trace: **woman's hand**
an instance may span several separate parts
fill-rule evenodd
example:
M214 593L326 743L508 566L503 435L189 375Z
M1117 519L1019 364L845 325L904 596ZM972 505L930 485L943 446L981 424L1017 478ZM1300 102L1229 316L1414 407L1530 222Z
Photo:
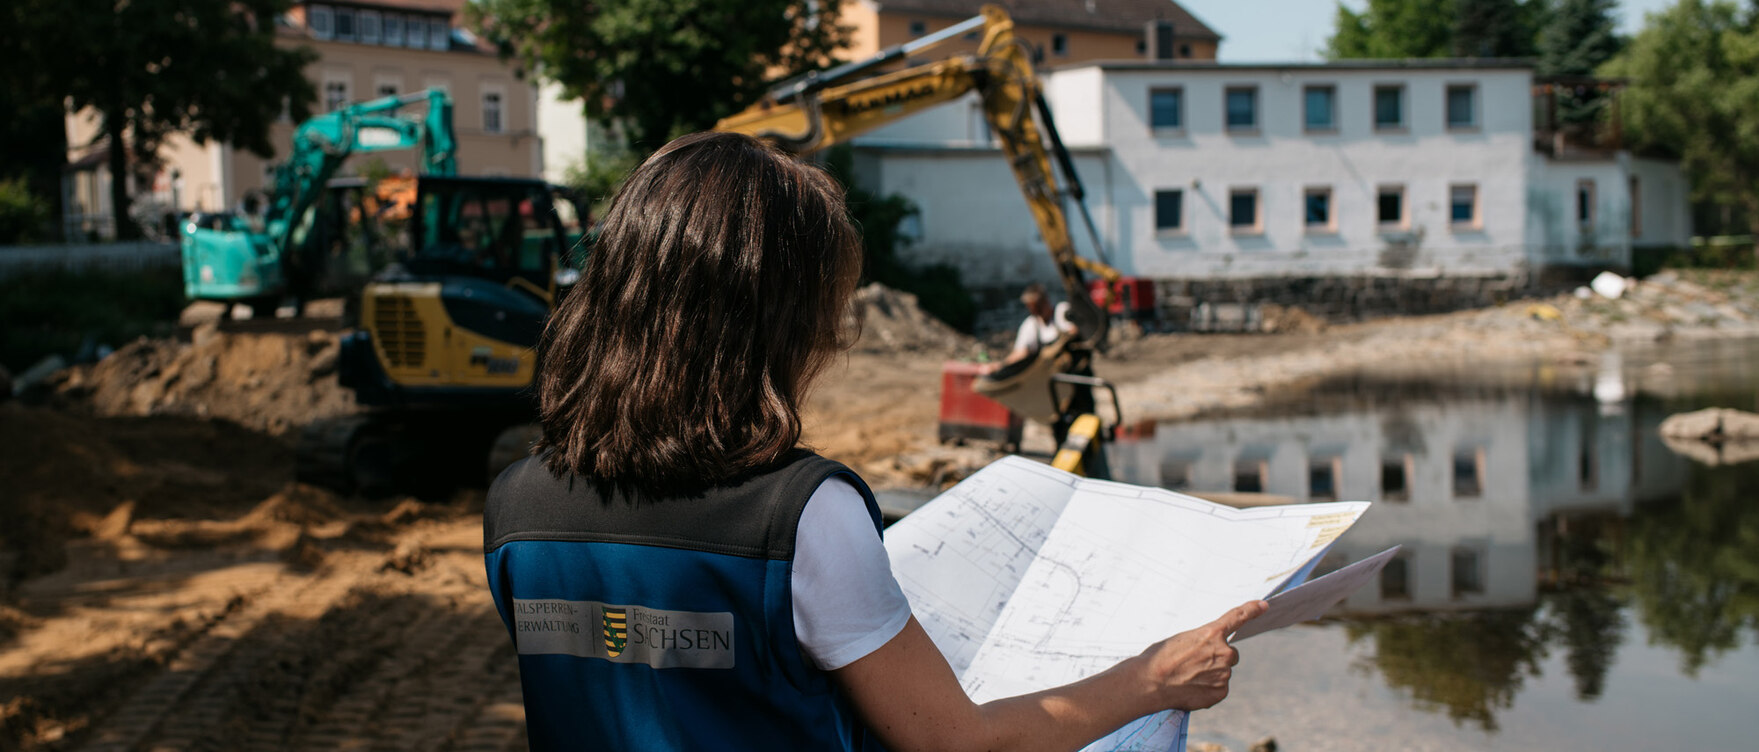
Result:
M1165 707L1189 711L1211 707L1227 697L1232 668L1239 660L1238 651L1227 643L1228 636L1252 619L1262 614L1269 606L1263 601L1252 601L1237 607L1205 626L1175 635L1149 647L1140 656L1150 692L1161 699Z

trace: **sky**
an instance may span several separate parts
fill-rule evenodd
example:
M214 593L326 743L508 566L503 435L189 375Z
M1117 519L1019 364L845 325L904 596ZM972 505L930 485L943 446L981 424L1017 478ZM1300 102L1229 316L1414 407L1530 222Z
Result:
M1220 62L1269 62L1314 61L1320 59L1317 52L1331 35L1335 14L1335 0L1175 0L1224 37L1219 54ZM1657 11L1672 5L1675 0L1619 0L1619 29L1629 35L1641 27L1644 13ZM1366 6L1366 0L1343 0L1346 6L1359 10Z

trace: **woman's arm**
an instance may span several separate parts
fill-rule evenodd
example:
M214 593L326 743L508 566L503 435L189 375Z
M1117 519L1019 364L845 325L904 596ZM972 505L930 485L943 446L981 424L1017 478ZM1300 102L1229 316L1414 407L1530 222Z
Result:
M913 616L902 632L871 654L833 672L872 731L890 750L1075 750L1137 718L1166 709L1192 710L1209 707L1225 699L1238 652L1226 643L1227 636L1264 611L1266 603L1254 601L1239 606L1208 625L1173 636L1095 676L1062 687L977 705L968 698L947 662Z

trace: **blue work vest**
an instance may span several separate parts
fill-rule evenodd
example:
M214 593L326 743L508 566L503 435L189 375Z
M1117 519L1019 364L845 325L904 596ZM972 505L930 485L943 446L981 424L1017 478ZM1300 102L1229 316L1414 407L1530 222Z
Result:
M635 498L578 477L556 477L539 458L526 458L503 473L489 490L484 522L486 569L495 604L516 645L532 749L673 750L751 749L838 750L877 748L828 674L813 667L801 653L794 630L790 572L801 511L817 487L831 476L844 475L860 492L878 530L881 515L869 488L844 465L798 450L771 470L687 497Z

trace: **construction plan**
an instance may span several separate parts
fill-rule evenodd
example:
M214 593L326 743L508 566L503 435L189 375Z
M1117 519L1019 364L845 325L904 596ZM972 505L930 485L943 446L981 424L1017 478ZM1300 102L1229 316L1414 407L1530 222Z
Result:
M979 703L1062 685L1095 674L1165 638L1207 624L1239 604L1282 592L1271 604L1278 626L1319 615L1373 575L1392 553L1388 552L1297 589L1331 545L1369 506L1367 502L1333 502L1236 509L1162 489L1084 478L1020 457L1007 457L984 468L890 527L884 536L894 573L920 622L946 657L972 699ZM1135 721L1089 747L1094 750L1184 750L1187 720L1183 712L1167 711Z

